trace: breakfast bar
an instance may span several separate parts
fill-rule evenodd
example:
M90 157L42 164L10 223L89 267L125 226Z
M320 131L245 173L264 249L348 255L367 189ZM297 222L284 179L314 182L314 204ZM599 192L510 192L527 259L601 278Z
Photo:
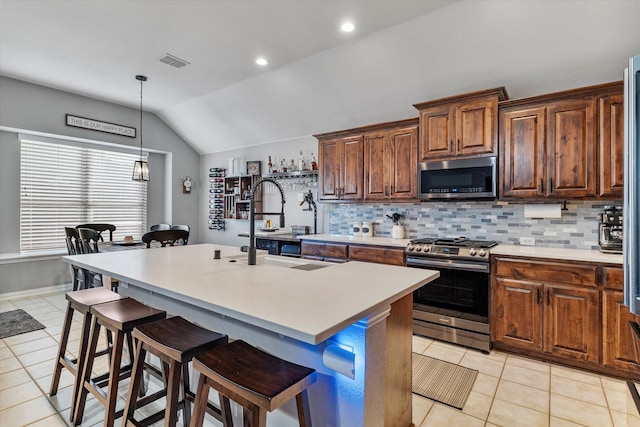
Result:
M312 421L317 425L348 426L410 426L412 422L411 387L411 327L412 291L439 277L438 272L362 262L337 264L259 254L256 266L247 265L246 254L235 247L207 244L63 257L66 262L119 280L121 293L229 336L233 339L242 339L281 358L316 369L318 373L317 381L308 389ZM289 402L268 415L268 425L297 426L294 402ZM214 251L220 251L220 259L214 259Z

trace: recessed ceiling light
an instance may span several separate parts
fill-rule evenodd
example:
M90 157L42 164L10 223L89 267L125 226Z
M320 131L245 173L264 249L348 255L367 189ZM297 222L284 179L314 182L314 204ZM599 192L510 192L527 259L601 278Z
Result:
M355 30L355 25L351 22L346 22L342 24L341 29L344 32L351 32Z
M264 66L268 65L268 60L262 57L258 57L255 62L257 65Z

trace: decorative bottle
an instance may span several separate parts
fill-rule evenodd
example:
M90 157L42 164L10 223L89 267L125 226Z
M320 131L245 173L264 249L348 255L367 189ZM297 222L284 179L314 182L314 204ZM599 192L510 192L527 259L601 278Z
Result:
M298 162L298 170L303 171L303 170L307 170L307 167L303 156L303 152L301 150Z
M272 159L271 161L271 156L268 156L268 173L271 173L273 168Z
M311 157L311 170L317 170L318 168L318 166L315 157L312 152Z
M298 170L297 166L295 164L294 159L291 159L291 161L289 165L289 169L287 169L291 172L294 172Z

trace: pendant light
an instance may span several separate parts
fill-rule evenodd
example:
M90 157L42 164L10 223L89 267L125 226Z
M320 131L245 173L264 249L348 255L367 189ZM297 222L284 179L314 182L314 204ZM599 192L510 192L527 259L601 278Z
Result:
M142 129L142 118L143 114L142 105L143 82L147 81L147 77L142 75L136 75L136 79L140 82L140 159L134 162L134 166L132 180L137 181L149 181L149 176L148 163L144 160L143 156L142 147L143 140L142 139L143 134Z

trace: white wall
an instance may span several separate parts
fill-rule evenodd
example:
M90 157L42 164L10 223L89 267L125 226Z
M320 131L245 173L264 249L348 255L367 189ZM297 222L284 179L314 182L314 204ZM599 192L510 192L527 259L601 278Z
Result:
M266 174L268 157L272 157L272 162L279 164L281 159L298 159L301 149L306 157L310 157L312 152L317 157L317 140L311 136L280 142L267 144L201 156L200 165L200 181L208 182L209 169L215 167L228 168L229 159L236 158L242 173L246 172L246 162L257 160L262 161L262 171ZM248 238L239 238L236 234L249 231L248 220L225 220L226 231L208 230L208 213L209 195L208 191L201 191L200 196L200 210L202 214L200 220L200 241L221 244L236 246L248 243ZM300 206L298 200L299 195L311 189L317 202L317 187L313 188L309 187L302 190L285 192L286 201L285 206L285 224L287 228L292 225L307 225L313 227L313 212L303 211L309 205ZM271 184L266 183L262 186L264 194L265 211L280 211L280 197L278 192L268 192L275 189ZM323 224L324 218L328 219L328 205L318 203L318 233L329 228L327 224ZM277 224L277 216L271 219Z

